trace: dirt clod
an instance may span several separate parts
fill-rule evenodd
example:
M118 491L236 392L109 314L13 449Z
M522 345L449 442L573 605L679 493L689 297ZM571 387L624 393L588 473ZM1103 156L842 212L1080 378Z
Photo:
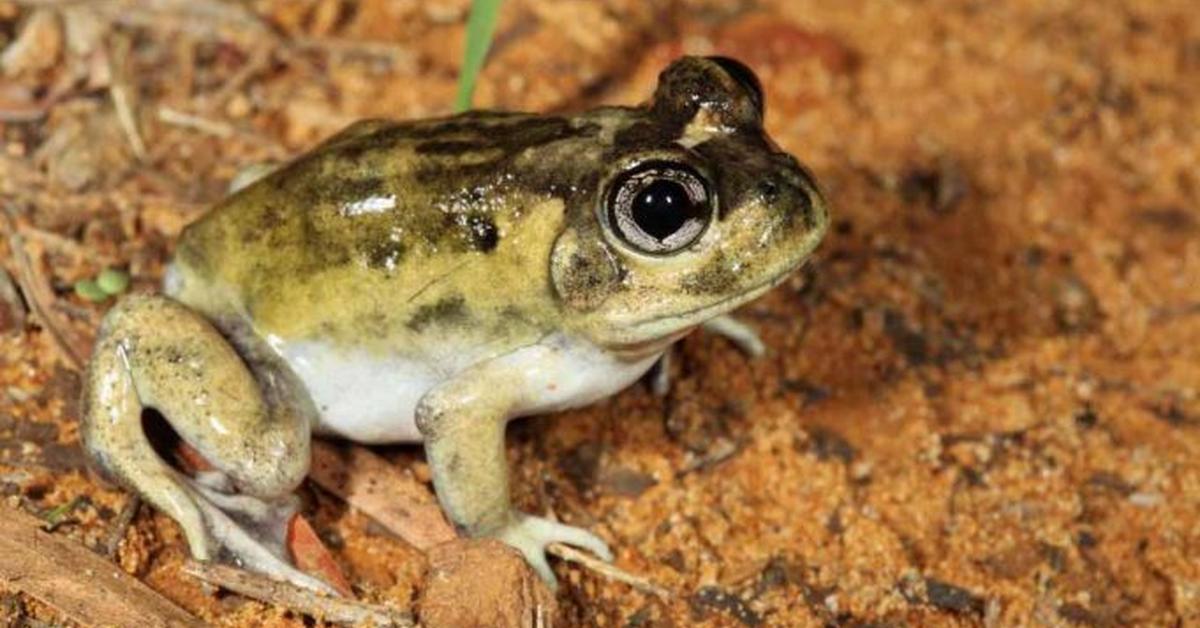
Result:
M426 585L418 604L420 622L429 628L452 627L477 627L518 628L532 624L530 620L536 616L553 617L556 611L555 598L514 549L497 540L458 540L436 546L430 550Z

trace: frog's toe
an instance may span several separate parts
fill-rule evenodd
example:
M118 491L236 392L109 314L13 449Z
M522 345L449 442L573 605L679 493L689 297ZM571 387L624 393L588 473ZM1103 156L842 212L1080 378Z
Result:
M606 542L588 530L529 515L518 515L517 520L499 531L495 537L518 550L532 567L552 589L557 589L557 581L547 562L545 554L546 546L552 543L562 543L587 550L606 561L613 561L613 555Z
M739 349L752 358L762 357L766 352L766 346L754 329L742 322L728 315L720 315L705 322L701 325L705 331L725 337L736 345Z

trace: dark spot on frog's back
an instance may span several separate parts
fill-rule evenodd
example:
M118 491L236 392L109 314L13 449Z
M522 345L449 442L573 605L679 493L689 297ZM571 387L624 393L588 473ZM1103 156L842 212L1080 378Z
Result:
M490 252L496 248L500 239L498 228L489 216L472 215L466 219L467 238L472 248L482 252Z
M355 201L383 194L386 190L386 183L382 177L372 175L360 178L341 177L327 180L326 184L317 188L313 197L319 200L330 202L335 202L345 200Z
M375 174L369 174L362 176L348 176L340 174L331 176L299 169L295 169L286 180L280 177L281 184L292 188L294 196L313 202L310 206L356 201L388 193L387 182L381 177Z
M364 257L368 267L375 270L391 271L398 265L405 251L403 243L386 237L375 240L366 242L360 245L359 250Z
M407 322L407 326L414 331L420 331L434 325L452 325L464 322L468 319L468 312L464 298L460 295L451 295L433 303L419 307Z
M456 140L430 140L417 145L416 150L417 154L442 155L454 155L477 151L490 147L478 141Z
M218 221L206 221L203 231L206 238L217 240L227 237L237 239L243 245L261 241L269 242L273 235L279 234L288 223L290 217L285 207L274 201L266 201L258 205L258 211L249 210L252 205L243 204L235 209L233 215L238 216L236 226L232 229L225 223Z
M508 154L568 138L594 136L599 130L599 126L591 123L576 126L569 119L558 117L528 117L511 120L506 119L469 121L449 123L436 135L416 136L412 139L426 139L415 146L416 153L426 155L455 155L491 149L502 149Z

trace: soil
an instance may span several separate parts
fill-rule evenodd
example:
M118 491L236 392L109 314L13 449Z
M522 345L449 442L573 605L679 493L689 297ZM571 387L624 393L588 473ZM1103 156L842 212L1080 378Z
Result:
M595 530L615 548L617 564L674 592L664 601L570 565L557 563L559 624L624 626L849 625L1199 625L1200 617L1200 173L1200 15L1190 0L1059 2L717 0L562 2L511 0L503 5L494 47L477 89L476 106L549 112L645 100L661 67L678 54L726 54L755 68L765 87L769 133L811 167L835 204L835 225L814 261L786 284L738 313L768 341L769 355L752 361L723 339L697 332L680 343L665 398L639 385L591 408L516 422L508 435L516 498L521 507ZM75 4L0 1L0 212L4 269L0 276L0 495L40 517L69 504L55 532L102 551L130 496L90 476L77 439L79 374L69 355L84 355L107 303L81 298L71 287L108 266L128 270L135 290L154 290L180 228L220 197L234 174L248 165L295 155L354 120L374 116L413 118L449 112L462 48L467 1L285 0ZM326 492L305 485L306 512L363 599L410 608L425 586L425 557ZM116 563L189 611L217 625L302 626L301 616L201 586L180 572L186 546L172 521L141 507L118 548ZM0 594L0 619L59 622L55 610L12 591ZM418 448L378 450L428 481Z

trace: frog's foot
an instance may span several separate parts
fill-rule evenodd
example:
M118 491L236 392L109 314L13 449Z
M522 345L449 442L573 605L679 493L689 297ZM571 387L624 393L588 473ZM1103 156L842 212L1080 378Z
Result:
M586 549L608 563L613 560L613 555L606 542L594 534L584 529L559 523L543 518L519 513L511 523L490 535L504 542L519 551L530 565L553 591L557 589L557 581L546 558L546 547L552 543L562 543Z
M201 514L204 526L200 529L188 529L189 523L182 522L193 556L201 560L213 558L280 580L325 593L337 595L336 591L326 583L297 569L289 558L288 533L298 510L299 501L293 494L275 499L263 499L241 494L223 492L221 487L214 487L215 472L202 472L195 478L185 478L184 491L191 494L194 506ZM192 539L205 539L201 544L193 543Z

